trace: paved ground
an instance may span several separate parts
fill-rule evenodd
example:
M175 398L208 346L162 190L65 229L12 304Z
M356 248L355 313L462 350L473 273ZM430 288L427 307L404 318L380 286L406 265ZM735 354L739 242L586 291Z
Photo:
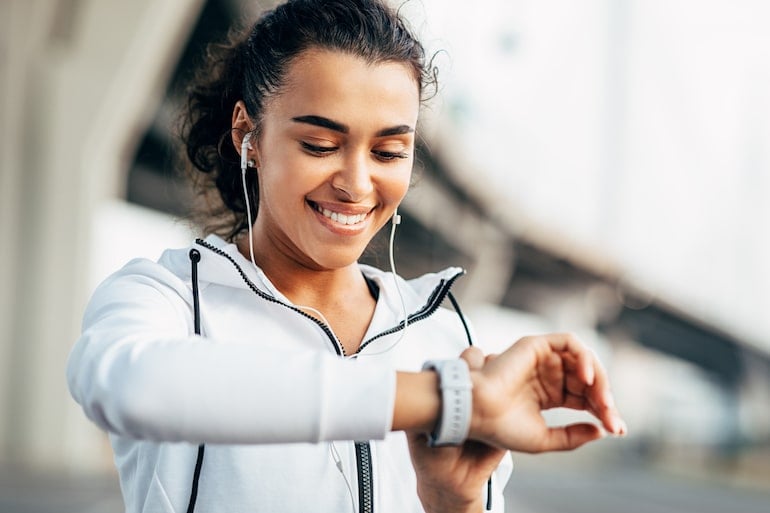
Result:
M610 440L590 445L571 453L557 453L533 456L522 455L514 456L515 471L506 490L508 512L513 513L770 513L770 458L770 454L755 452L757 457L750 461L745 458L722 458L714 453L698 453L694 451L662 451L653 458L643 458L630 442L622 440L615 443Z
M574 454L540 457L515 457L516 468L511 482L506 491L508 513L770 513L770 476L759 476L759 482L766 477L768 488L726 486L722 480L680 475L674 476L638 462L598 463L587 458L573 459ZM32 474L0 467L0 513L119 513L123 511L116 479L111 476L93 477Z
M119 488L116 479L111 476L76 476L54 475L43 473L32 473L6 468L0 468L0 513L119 513L123 511Z
M581 475L574 472L540 470L515 477L506 490L508 513L608 513L612 512L635 513L770 513L770 492L753 489L736 488L713 482L661 475L644 468L617 467L605 472L589 471Z

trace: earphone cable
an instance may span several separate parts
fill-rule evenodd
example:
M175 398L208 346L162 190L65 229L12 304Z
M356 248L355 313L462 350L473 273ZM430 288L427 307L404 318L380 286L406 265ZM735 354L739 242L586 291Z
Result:
M394 213L391 223L391 229L389 241L389 263L397 294L401 302L403 319L403 329L396 341L382 351L361 353L360 356L375 356L387 353L397 346L403 339L407 331L408 323L408 315L406 305L399 283L399 279L396 270L394 256L394 243L396 227L400 222L400 215Z
M241 178L246 208L249 245L249 252L250 260L255 270L259 268L255 262L254 251L252 219L249 198L246 179L247 161L243 157L249 144L248 145L249 138L247 134L242 145L242 151L241 168L242 174ZM321 321L325 323L331 332L341 349L342 343L332 329L330 324L323 314L318 310L312 307L301 305L293 305L297 308L310 311L318 315Z

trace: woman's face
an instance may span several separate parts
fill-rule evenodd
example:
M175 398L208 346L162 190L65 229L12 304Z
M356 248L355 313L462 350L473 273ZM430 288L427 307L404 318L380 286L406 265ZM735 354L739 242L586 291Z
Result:
M356 262L374 235L391 217L407 191L411 175L419 101L418 84L407 65L391 62L369 64L359 57L339 52L310 49L294 60L287 72L285 84L277 95L266 102L255 152L260 188L259 211L254 228L256 246L262 254L273 249L301 266L313 269L338 269Z

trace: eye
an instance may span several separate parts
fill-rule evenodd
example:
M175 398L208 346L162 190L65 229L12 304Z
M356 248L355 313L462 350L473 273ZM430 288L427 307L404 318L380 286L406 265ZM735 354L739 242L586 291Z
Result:
M301 147L307 152L313 155L320 156L326 156L330 154L339 148L335 146L321 146L308 143L309 142L301 141L300 142Z
M405 159L409 157L408 153L404 152L392 152L380 150L372 150L372 152L379 160L384 161L392 161L398 159Z

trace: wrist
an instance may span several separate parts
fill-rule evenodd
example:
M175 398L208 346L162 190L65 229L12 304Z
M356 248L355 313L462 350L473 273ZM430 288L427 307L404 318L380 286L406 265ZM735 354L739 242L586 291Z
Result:
M472 387L472 409L468 435L468 439L484 442L488 442L490 438L490 432L487 411L489 402L486 398L488 385L481 371L471 371L470 376Z
M460 445L467 439L472 418L473 410L472 383L467 362L462 358L450 360L432 360L425 363L423 369L433 370L437 374L441 393L441 410L438 419L429 436L429 445L433 447Z
M397 372L396 385L396 393L393 420L391 429L395 431L400 430L421 433L430 432L440 415L441 407L441 400L438 377L436 373L431 371L422 371L420 372Z

